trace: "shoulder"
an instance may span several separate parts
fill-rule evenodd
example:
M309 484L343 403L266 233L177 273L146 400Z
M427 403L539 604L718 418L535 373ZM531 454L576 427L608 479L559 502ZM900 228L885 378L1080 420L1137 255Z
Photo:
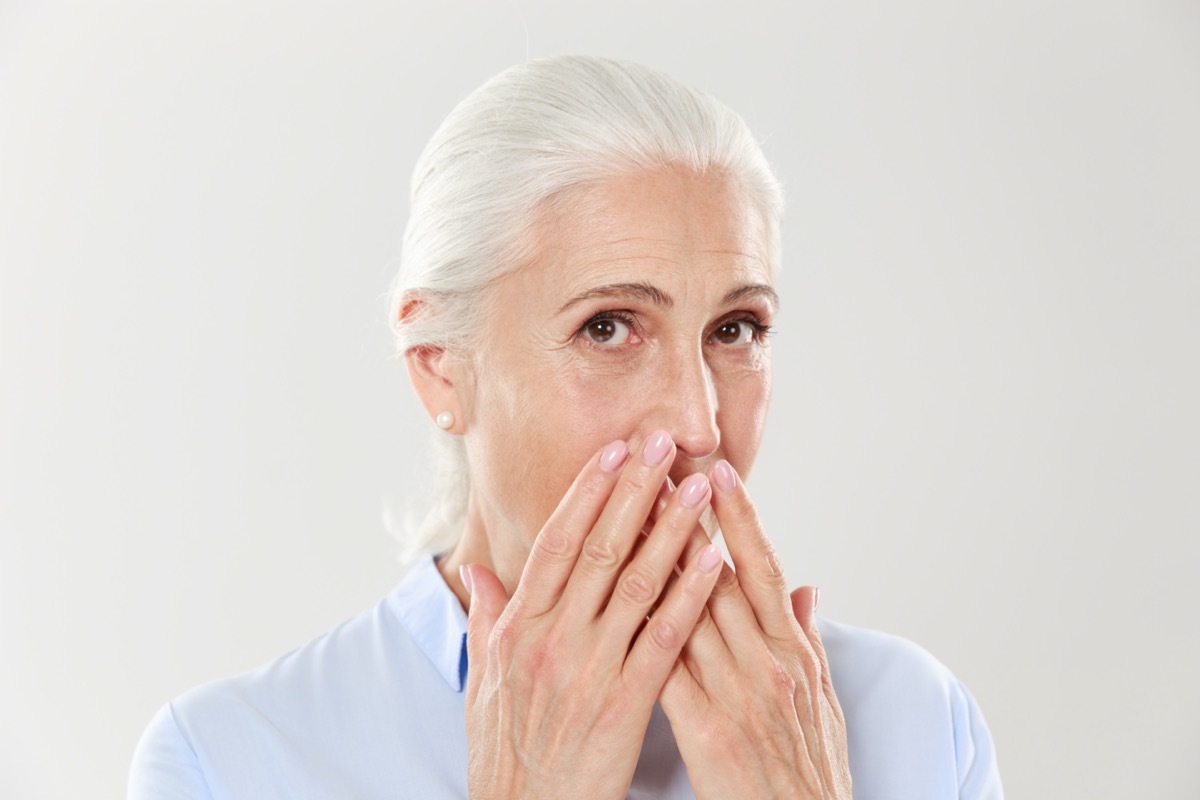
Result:
M302 706L319 702L333 692L369 677L385 646L403 649L403 639L389 634L387 629L397 627L387 616L383 601L356 616L344 621L325 633L250 671L202 684L177 697L171 704L180 723L185 727L199 723L208 717L238 712L253 707L257 713L275 716L298 711Z
M153 798L176 798L194 800L208 799L212 796L192 745L182 731L171 706L167 705L162 708L149 724L137 745L129 777L128 796L130 800L149 800Z
M354 687L364 675L361 666L372 663L372 652L378 645L371 631L378 626L379 605L252 671L206 683L189 690L163 706L145 730L135 752L129 778L129 798L221 798L229 796L228 785L244 787L248 763L256 759L284 757L285 744L320 728L316 724L339 703L354 703Z
M845 687L848 692L876 692L895 690L937 695L949 691L956 680L950 670L925 649L910 640L895 635L848 625L819 617L818 624L835 683Z
M254 670L198 686L167 704L146 730L136 752L130 777L130 797L224 798L229 797L371 796L365 785L384 775L430 774L430 764L440 764L439 755L466 749L462 730L461 655L465 615L430 563L412 571L389 595L370 608L324 634Z
M415 563L398 585L376 604L307 643L250 672L200 686L180 696L172 705L183 728L247 713L270 719L276 725L344 717L349 710L377 708L382 701L401 708L407 703L417 703L434 689L461 690L460 662L467 620L460 606L431 561ZM414 691L421 686L431 691Z
M857 796L896 797L895 786L908 786L912 791L904 797L998 798L1002 797L992 740L979 707L965 686L948 668L925 649L903 637L846 625L819 617L818 622L838 700L845 717Z

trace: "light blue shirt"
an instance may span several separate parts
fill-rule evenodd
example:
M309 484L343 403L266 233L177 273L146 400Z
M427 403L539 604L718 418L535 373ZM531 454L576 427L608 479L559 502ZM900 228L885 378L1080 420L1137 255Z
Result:
M134 757L129 783L129 800L204 800L466 798L467 747L464 723L466 615L430 558L417 564L397 587L376 606L256 671L195 688L162 708L143 735ZM974 699L950 672L922 649L902 639L818 620L847 727L855 799L926 800L1002 798L991 738ZM668 722L656 706L628 798L694 798Z

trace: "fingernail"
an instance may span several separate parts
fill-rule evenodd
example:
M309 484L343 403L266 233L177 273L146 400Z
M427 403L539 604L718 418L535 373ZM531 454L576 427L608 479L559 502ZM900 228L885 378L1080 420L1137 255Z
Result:
M734 489L736 485L736 477L732 467L726 460L722 459L717 462L713 469L714 482L720 490L728 492Z
M701 504L709 492L709 483L707 477L700 473L689 475L680 485L681 503L684 507L694 508Z
M612 473L618 471L625 461L628 454L628 449L624 441L618 440L607 445L603 450L600 457L599 464L602 470Z
M663 461L670 449L672 444L671 435L664 431L660 431L653 434L646 443L643 449L643 457L644 461L647 465L654 466L659 464Z
M819 606L820 594L820 587L814 587L813 604L813 613L815 613Z
M459 569L460 579L468 595L472 595L472 586L470 572L466 565L460 565Z
M723 556L720 548L715 545L710 544L702 550L699 559L698 564L701 570L707 573L712 571L723 562Z

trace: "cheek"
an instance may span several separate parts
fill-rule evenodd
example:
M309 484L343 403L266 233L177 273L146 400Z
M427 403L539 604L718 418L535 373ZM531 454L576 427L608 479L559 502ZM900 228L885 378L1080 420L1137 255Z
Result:
M626 363L622 369L596 369L577 364L558 371L552 382L554 393L553 401L565 439L559 446L582 450L583 458L615 439L628 439L634 435L650 408L650 399L661 393L661 387L656 386L653 372Z
M532 541L588 460L603 446L618 438L628 439L646 412L644 398L657 396L640 370L600 370L580 364L544 365L534 371L508 374L508 380L488 381L488 387L477 395L474 418L477 432L467 446L471 453L474 490L487 497L490 505Z
M722 448L725 457L744 479L749 475L761 443L767 418L771 394L771 373L768 365L749 373L743 373L723 381L718 387L718 396L720 407L718 414L718 424L721 430Z

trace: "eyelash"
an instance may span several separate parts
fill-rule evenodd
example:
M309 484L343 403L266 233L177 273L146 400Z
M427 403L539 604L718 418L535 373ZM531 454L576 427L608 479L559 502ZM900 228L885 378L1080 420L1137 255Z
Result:
M612 350L615 346L607 346L588 340L585 335L588 328L595 323L610 320L619 322L629 327L632 332L636 334L639 327L632 312L624 310L601 311L584 322L576 332L576 337L595 349ZM738 323L750 326L753 332L753 342L760 345L764 344L773 331L773 326L763 323L751 314L743 317L728 318L720 321L713 328L709 335L716 330L729 323Z
M744 324L750 326L753 332L753 341L757 344L763 344L773 331L772 326L761 322L757 318L751 316L727 319L719 323L716 327L718 328L730 322Z
M585 321L576 332L575 337L591 348L599 350L614 350L614 346L592 341L586 335L589 327L598 322L609 321L619 322L626 326L636 335L638 326L631 311L600 311Z

